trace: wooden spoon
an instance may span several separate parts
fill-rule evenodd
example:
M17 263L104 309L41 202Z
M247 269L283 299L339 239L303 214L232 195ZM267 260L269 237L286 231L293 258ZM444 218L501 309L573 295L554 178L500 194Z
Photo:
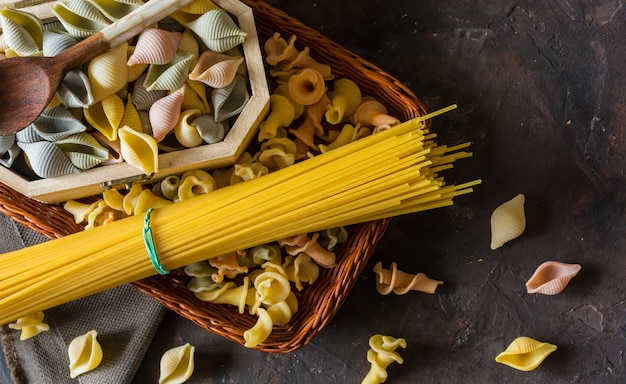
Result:
M65 75L71 70L75 68L138 34L146 28L191 2L193 0L151 0L142 6L88 38L54 57L19 57L0 60L0 135L6 135L14 133L26 127L36 119L50 102Z

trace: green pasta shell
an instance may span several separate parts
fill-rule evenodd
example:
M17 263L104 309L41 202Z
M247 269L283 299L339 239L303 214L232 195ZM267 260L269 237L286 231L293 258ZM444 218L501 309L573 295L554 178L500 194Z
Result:
M211 10L198 18L188 23L187 27L196 33L203 43L211 50L217 52L225 52L245 42L247 37L247 33L239 28L225 10Z

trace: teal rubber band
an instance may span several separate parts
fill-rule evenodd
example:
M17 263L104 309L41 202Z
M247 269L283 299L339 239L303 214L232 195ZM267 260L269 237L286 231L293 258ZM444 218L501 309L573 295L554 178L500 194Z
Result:
M143 237L145 246L151 262L154 268L159 274L164 275L168 274L169 272L161 263L158 257L156 250L150 225L150 216L154 208L149 208L146 213L144 220Z

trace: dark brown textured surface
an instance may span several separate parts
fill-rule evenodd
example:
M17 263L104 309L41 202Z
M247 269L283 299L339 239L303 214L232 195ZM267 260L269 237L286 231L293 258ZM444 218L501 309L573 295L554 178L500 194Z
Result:
M136 382L155 382L158 357L169 347L189 341L197 345L196 372L190 382L337 383L360 382L370 367L366 359L368 337L377 332L407 338L408 348L401 351L405 364L390 366L388 383L617 383L626 381L624 354L626 348L625 195L625 105L626 11L618 0L526 2L502 1L291 1L276 0L271 3L392 74L409 87L432 110L456 102L460 109L434 120L432 128L440 134L439 142L451 144L472 140L474 158L461 162L446 178L455 181L481 177L484 183L471 195L458 198L455 207L394 219L370 263L396 261L400 268L446 281L435 295L380 296L375 291L372 269L366 270L334 320L307 347L288 355L271 355L249 350L197 329L172 315L166 319ZM493 208L519 193L526 194L527 230L520 238L495 251L489 250L489 218ZM533 372L522 372L494 362L494 358L517 336L528 336L558 345L558 350ZM527 295L524 284L538 265L549 259L581 264L583 269L560 296Z

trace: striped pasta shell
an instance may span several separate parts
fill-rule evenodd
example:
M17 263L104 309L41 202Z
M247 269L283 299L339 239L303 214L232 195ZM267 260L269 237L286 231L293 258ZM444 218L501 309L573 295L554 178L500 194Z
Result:
M211 50L217 52L225 52L243 43L247 37L247 33L239 28L225 10L210 10L196 19L187 23L187 27L196 33L203 43Z
M61 52L78 43L80 40L66 32L53 30L44 30L43 35L42 48L44 56L55 56Z
M194 0L189 4L181 8L177 11L171 14L171 17L181 24L185 26L191 21L197 19L200 15L204 14L209 11L214 10L223 10L221 8L209 0Z
M243 56L232 56L208 50L201 54L197 63L189 75L189 79L203 82L212 88L222 88L231 84L237 74L238 68L244 61Z
M226 122L216 122L213 116L204 114L195 118L191 121L191 125L195 127L203 141L208 144L212 144L223 141L227 132Z
M43 26L40 20L35 16L27 12L10 8L5 8L0 11L0 23L5 41L9 49L13 51L16 56L38 56L42 54L43 44Z
M207 87L204 83L187 79L186 83L185 92L185 96L183 102L182 109L199 109L205 114L210 113L211 108L208 101L207 96Z
M522 371L529 371L534 369L540 365L546 357L557 349L556 345L538 341L529 337L518 337L501 353L495 358L496 362L501 363Z
M549 295L555 295L562 292L568 284L572 278L576 276L581 269L580 264L571 264L554 261L548 261L541 264L526 283L527 293L539 293Z
M73 173L79 173L81 170L74 166L61 149L51 142L45 141L38 141L40 142L26 143L17 142L17 144L22 150L27 158L31 168L39 177L46 178L51 178Z
M59 106L54 107L47 107L28 128L17 133L18 141L26 142L44 140L51 141L56 141L76 133L83 132L88 128L68 110ZM38 140L37 137L41 138Z
M145 174L150 175L158 171L158 149L157 144L152 136L139 132L127 127L121 127L119 131L121 153L125 161L131 165L139 169Z
M109 153L94 137L87 133L79 133L55 142L55 143L65 154L69 158L73 165L80 169L84 170L92 168L109 159Z
M128 73L128 68L126 64L127 56L128 44L125 42L96 57L89 62L88 67L88 74L93 95L94 101L98 101L121 90L127 85Z
M135 81L144 74L149 64L142 63L128 66L127 71L127 82L131 83ZM135 47L129 45L127 52L127 58L129 59L135 51Z
M192 374L194 370L194 357L195 347L187 343L182 346L170 349L163 354L160 361L160 369L159 384L172 384L185 382Z
M174 57L171 62L161 65L155 64L151 64L148 68L147 74L143 84L147 90L173 90L178 88L185 83L189 73L190 65L193 57L190 53L182 52L178 52Z
M214 89L212 93L212 101L214 109L214 113L215 121L220 122L240 113L245 107L250 98L246 78L238 75L232 83L228 87L222 88Z
M86 108L94 102L94 100L89 79L85 73L80 69L74 69L66 74L61 83L57 89L57 95L62 104L70 108Z
M85 118L92 127L99 131L106 136L108 140L113 141L117 139L117 131L123 118L125 110L124 103L120 97L115 94L112 94L84 109Z
M91 3L105 16L111 21L115 21L119 19L143 5L143 0L90 0Z
M168 94L165 90L147 90L145 86L143 85L145 80L146 74L144 74L135 81L131 98L132 103L134 104L137 110L142 111L148 111L155 102Z
M518 237L524 232L526 225L526 221L524 207L525 198L523 194L518 194L517 196L497 207L492 213L490 221L491 227L491 242L490 246L492 250L499 248L507 242Z
M55 2L52 8L54 14L61 23L67 32L76 37L82 39L86 38L94 34L109 25L110 23L100 12L96 6L91 2L79 0L69 0L65 2Z
M125 105L123 114L122 119L119 125L122 126L127 126L137 131L143 132L143 124L140 116L138 111L135 106L132 102L132 96L128 95L126 104Z
M167 64L173 59L176 52L182 36L181 32L173 32L155 28L147 28L139 36L133 53L127 62L128 66L139 64Z
M0 136L0 154L4 154L5 153L12 147L13 147L16 141L16 135L14 134L10 134L8 135L4 135Z
M158 142L162 141L165 137L176 125L179 119L181 112L181 107L184 96L184 92L185 84L175 92L160 99L153 104L149 111L150 122L152 127L152 134L156 141Z
M188 29L185 29L182 34L178 47L178 52L184 52L188 53L192 55L192 59L190 63L190 68L195 67L200 54L200 48L198 42L195 37L192 31Z

